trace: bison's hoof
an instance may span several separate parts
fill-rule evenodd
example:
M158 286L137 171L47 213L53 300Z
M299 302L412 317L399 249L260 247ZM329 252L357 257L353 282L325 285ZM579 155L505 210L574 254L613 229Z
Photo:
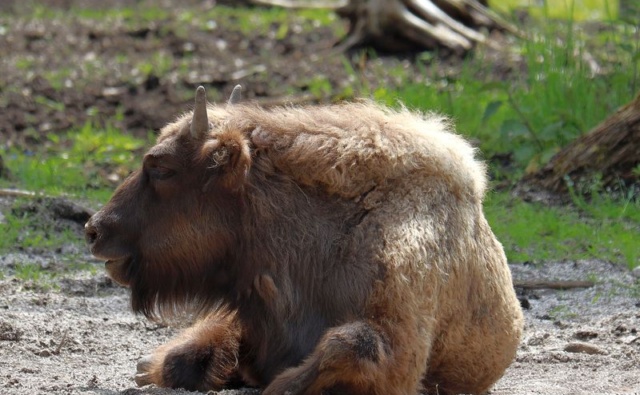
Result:
M137 386L141 387L147 385L152 384L153 382L150 377L151 376L147 373L142 373L144 374L136 374L134 378L135 381Z
M137 372L135 376L135 381L137 385L141 387L152 383L151 379L151 375L149 373L150 368L151 370L153 360L151 355L146 355L139 360L137 364Z

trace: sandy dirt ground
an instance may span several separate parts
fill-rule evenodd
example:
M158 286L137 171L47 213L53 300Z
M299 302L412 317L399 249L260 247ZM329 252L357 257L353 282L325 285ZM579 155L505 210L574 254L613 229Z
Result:
M180 394L186 392L146 387L138 390L133 380L137 359L178 333L180 324L173 325L152 323L130 313L127 289L114 285L99 268L94 275L89 271L79 271L56 277L53 286L41 287L37 282L20 280L8 275L0 283L0 393L10 395L57 394L153 394L157 395ZM511 265L515 280L587 280L596 282L592 288L567 290L519 290L526 317L526 329L515 361L490 393L495 394L573 394L596 393L639 393L640 389L640 301L638 281L628 270L602 261L580 261L576 262L551 262L541 265ZM55 256L35 256L17 253L0 256L0 265L6 268L19 261L27 259L56 267ZM223 391L228 395L258 394L255 390Z

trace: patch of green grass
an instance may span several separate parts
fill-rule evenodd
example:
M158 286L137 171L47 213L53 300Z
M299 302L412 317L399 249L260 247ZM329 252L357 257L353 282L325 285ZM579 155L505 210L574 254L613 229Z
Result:
M104 20L105 18L112 19L119 19L135 21L154 22L165 20L169 18L171 14L168 10L158 7L148 5L143 7L127 7L117 8L117 7L102 9L80 8L74 9L71 13L76 16L83 19Z
M42 279L44 275L44 271L40 265L31 263L24 264L20 264L15 266L14 271L14 276L19 279L25 281L32 281L36 282Z
M58 279L71 273L84 272L94 275L101 271L101 266L93 263L81 262L74 260L70 262L66 262L50 267L45 267L36 263L23 263L17 264L10 270L0 270L0 279L6 278L8 275L24 282L35 284L40 288L45 289L58 289L60 284Z
M153 75L157 76L161 76L168 75L174 67L174 58L168 53L164 51L158 51L150 58L139 62L135 67L142 75L147 76Z
M311 78L306 83L308 91L317 98L321 98L326 97L330 95L332 90L332 86L329 80L326 76L322 75L318 75Z
M18 247L25 250L42 249L53 249L58 248L66 244L76 243L78 240L78 235L68 228L56 225L51 219L38 213L41 209L37 207L43 203L35 202L30 199L25 198L15 200L13 209L5 215L4 221L0 225L0 234L2 234L2 238L0 238L0 252L7 251Z
M17 59L15 60L15 64L16 68L20 70L27 71L33 67L35 62L32 56L28 58L23 58Z
M190 14L190 17L206 30L217 28L217 24L211 21L223 21L228 22L222 28L236 30L243 34L255 33L266 34L272 31L274 26L278 27L275 34L277 39L282 39L291 34L295 34L298 29L304 31L311 31L323 26L336 26L335 22L337 17L332 11L319 9L295 10L273 7L258 9L254 8L238 7L217 6L200 15ZM345 32L336 32L340 34Z
M65 108L64 103L53 100L41 95L34 95L33 99L35 103L39 105L44 107L48 107L56 111L60 112L64 112ZM57 85L53 87L56 89L60 89L61 85Z
M619 0L599 0L547 1L521 0L490 0L489 4L492 9L502 12L507 13L517 9L526 9L529 14L538 18L551 18L572 19L581 21L588 20L607 20L616 19L618 16Z
M632 268L640 265L640 250L637 245L640 235L640 201L626 200L617 200L603 195L593 200L587 205L580 207L551 207L536 203L527 203L503 193L495 192L489 194L485 206L487 218L498 239L503 243L509 262L516 262L594 258L623 263Z
M568 319L572 319L578 316L574 311L573 313L568 306L564 305L558 305L551 309L550 309L548 314L551 319L555 320Z
M0 237L0 251L6 251L17 246L17 241L20 233L20 229L22 229L23 223L19 219L12 215L7 212L4 216L4 220L0 224L0 234L2 234L2 237Z
M37 152L20 152L13 150L0 153L22 188L55 196L64 194L96 201L104 201L112 192L115 182L108 182L108 177L122 179L138 166L140 155L147 142L121 132L111 127L97 129L88 123L79 130L70 132L63 136L52 134L48 135L49 141ZM0 185L9 186L7 181L1 181Z
M73 7L70 9L66 9L51 7L45 4L38 4L38 2L34 2L30 6L31 13L30 17L36 19L63 19L71 17L92 21L121 20L132 22L153 22L167 19L171 16L169 11L160 7L152 6L147 5L143 7L120 7L98 8Z

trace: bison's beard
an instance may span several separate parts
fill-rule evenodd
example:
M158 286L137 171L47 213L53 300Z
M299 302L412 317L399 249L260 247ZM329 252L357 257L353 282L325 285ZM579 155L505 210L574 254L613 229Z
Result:
M168 261L152 261L137 259L133 259L127 269L128 284L131 292L131 307L134 312L142 314L149 319L154 320L187 314L192 315L198 315L220 304L224 295L228 291L229 276L227 271L223 269L226 265L219 261L205 260L196 263L192 262L188 263Z

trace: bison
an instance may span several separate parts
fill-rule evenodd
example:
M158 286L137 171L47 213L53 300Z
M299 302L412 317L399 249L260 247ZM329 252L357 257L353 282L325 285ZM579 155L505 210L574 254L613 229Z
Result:
M323 106L264 108L249 104L207 105L203 87L196 90L195 109L162 129L156 143L144 156L141 169L131 174L86 225L86 237L93 255L103 260L110 278L130 288L132 310L155 320L188 311L197 317L195 324L139 362L136 383L203 391L242 386L261 387L266 395L303 394L353 394L482 393L491 388L512 361L522 333L523 318L504 253L483 215L482 203L487 183L483 164L474 158L474 150L443 117L386 108L368 101Z

